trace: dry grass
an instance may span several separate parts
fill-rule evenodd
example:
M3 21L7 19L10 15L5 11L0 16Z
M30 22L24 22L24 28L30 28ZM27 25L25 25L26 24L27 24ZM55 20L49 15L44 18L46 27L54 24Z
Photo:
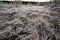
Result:
M53 10L52 12L49 8L46 8L42 6L32 6L24 5L20 5L20 7L14 8L16 7L12 8L11 8L2 12L1 14L0 12L0 16L2 14L1 18L0 19L0 40L60 40L59 36L60 38L60 24L59 26L60 22L60 19L57 14L56 16L54 14L55 14ZM55 16L51 16L53 15L54 15ZM7 16L6 17L6 15L7 15Z

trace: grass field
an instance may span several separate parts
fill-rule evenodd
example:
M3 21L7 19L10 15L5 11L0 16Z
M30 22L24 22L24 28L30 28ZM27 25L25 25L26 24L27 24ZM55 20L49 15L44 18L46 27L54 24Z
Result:
M0 4L0 40L60 40L60 8L59 10L60 6L52 7L47 6L49 5L44 6L40 6L30 5L18 5L17 8L15 4Z

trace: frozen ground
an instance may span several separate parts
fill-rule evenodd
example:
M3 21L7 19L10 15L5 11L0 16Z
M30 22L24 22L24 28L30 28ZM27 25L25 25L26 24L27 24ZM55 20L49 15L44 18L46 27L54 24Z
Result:
M59 13L60 10L59 9L60 7L56 7L52 8L48 7L40 6L26 5L20 5L19 7L15 7L15 5L9 4L10 5L6 4L0 4L0 40L60 40L60 11ZM57 10L58 10L58 11L57 12Z

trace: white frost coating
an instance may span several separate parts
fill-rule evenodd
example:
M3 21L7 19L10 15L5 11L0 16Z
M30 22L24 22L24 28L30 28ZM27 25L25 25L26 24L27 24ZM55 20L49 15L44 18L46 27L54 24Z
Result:
M54 13L54 11L51 10L48 7L47 8L42 6L34 6L32 5L31 7L30 5L20 5L20 7L17 7L17 8L13 6L13 8L9 8L8 6L5 6L9 4L1 5L1 6L4 6L1 8L0 9L3 9L0 11L0 16L1 18L0 18L0 39L4 40L7 39L7 40L13 40L14 39L14 40L55 40L55 39L52 39L54 37L56 38L57 36L60 37L60 36L58 36L59 35L60 31L56 32L59 29L60 25L58 25L60 23L60 20L59 20L60 18L58 17L58 15L60 16L60 14L59 13L57 13L58 15L56 15L56 13ZM7 10L4 9L7 8ZM54 34L55 36L53 36ZM12 7L12 6L9 6ZM54 27L57 27L57 28ZM1 11L3 11L1 12ZM56 31L55 30L56 29ZM57 33L55 34L55 33ZM4 10L5 10L5 11ZM58 29L57 29L58 28ZM60 39L59 39L60 40Z

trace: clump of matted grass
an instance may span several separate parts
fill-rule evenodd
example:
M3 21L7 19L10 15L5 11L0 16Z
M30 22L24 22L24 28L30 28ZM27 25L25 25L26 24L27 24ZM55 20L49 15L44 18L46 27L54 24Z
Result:
M60 37L60 30L59 29L60 29L60 20L59 18L58 15L55 16L56 15L52 16L54 14L55 14L54 11L53 12L50 10L49 9L45 8L43 6L40 7L40 6L28 6L28 5L25 6L25 5L23 5L17 8L14 8L10 10L8 9L7 11L4 12L3 10L3 12L0 20L1 22L0 22L0 40L60 40L59 37ZM13 10L11 11L11 10ZM5 14L3 15L3 14ZM6 16L6 15L8 15ZM26 6L27 6L27 7ZM8 11L9 10L9 11ZM51 14L52 13L52 14ZM5 16L4 15L5 15ZM4 17L3 17L4 16ZM12 18L12 19L11 18ZM6 20L6 21L5 21Z

